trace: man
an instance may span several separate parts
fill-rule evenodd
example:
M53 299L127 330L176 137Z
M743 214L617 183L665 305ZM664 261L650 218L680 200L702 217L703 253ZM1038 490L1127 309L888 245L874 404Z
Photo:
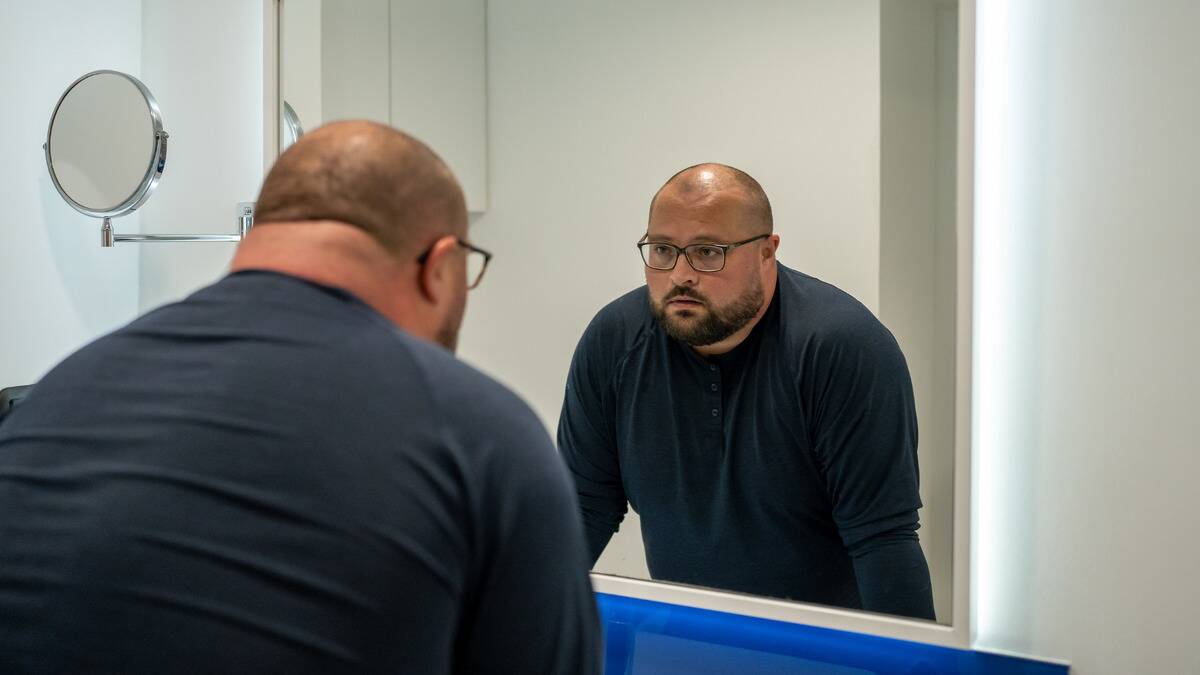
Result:
M716 163L687 168L668 180L651 202L647 232L638 244L646 266L646 285L602 308L583 334L571 364L558 434L559 447L574 477L593 565L623 519L628 501L640 516L648 566L654 578L784 598L933 619L929 572L917 538L919 500L914 402L907 366L894 338L865 307L837 288L778 264L770 203L756 180L739 170Z
M308 134L276 161L258 197L258 223L236 253L231 275L179 303L157 310L76 353L48 374L0 427L0 672L594 673L599 665L598 625L570 480L540 422L516 396L451 356L469 287L467 217L462 191L446 166L425 145L390 128L366 122L341 122Z

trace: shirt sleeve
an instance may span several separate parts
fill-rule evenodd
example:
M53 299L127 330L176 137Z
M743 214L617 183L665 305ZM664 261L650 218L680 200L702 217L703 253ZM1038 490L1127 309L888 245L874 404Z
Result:
M899 526L893 530L875 535L859 543L850 550L863 608L871 611L922 619L935 620L935 615L928 566L916 534L916 522Z
M871 316L869 321L855 320L833 332L818 345L805 372L813 373L807 384L813 446L826 478L833 518L845 546L853 558L864 610L932 618L932 599L928 569L916 535L920 505L916 413L910 375L903 355L893 336Z
M622 485L615 436L615 397L610 385L612 365L606 363L605 353L613 347L602 337L598 317L586 330L575 351L568 374L563 405L558 426L558 443L560 451L573 480L592 565L598 559L625 516L627 509L627 498Z
M496 445L489 464L481 468L485 485L476 510L483 527L475 558L476 582L464 601L470 621L465 622L466 632L459 636L457 672L506 674L513 673L600 675L602 658L601 633L586 551L570 481L541 423L529 412L522 433L513 436L499 429L488 430Z

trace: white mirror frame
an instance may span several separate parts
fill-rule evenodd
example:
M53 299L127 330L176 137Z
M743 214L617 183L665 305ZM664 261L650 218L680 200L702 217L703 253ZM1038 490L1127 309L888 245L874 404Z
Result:
M955 408L952 621L948 625L807 603L801 603L711 589L592 573L593 588L598 592L748 616L957 648L969 649L973 640L973 591L976 581L971 561L975 543L971 527L973 520L973 451L974 445L973 376L974 138L976 0L959 0L956 214L956 365ZM279 21L281 0L263 0L264 23L264 175L280 153L281 126L279 53Z

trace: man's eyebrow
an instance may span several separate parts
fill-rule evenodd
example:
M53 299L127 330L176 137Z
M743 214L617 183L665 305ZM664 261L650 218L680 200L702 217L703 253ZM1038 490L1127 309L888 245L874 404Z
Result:
M646 241L651 242L664 242L684 246L696 244L714 244L719 243L716 237L709 236L707 233L701 233L693 237L685 244L679 244L679 241L672 237L660 235L654 235L647 233L646 237Z

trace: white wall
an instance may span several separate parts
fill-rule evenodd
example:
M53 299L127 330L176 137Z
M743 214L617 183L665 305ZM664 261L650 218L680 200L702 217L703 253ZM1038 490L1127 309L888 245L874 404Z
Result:
M409 131L429 144L454 172L463 190L468 209L474 213L487 211L487 134L486 75L487 69L486 0L390 0L390 121L394 126Z
M390 0L359 0L355 2L323 2L320 7L321 77L322 122L343 119L367 119L388 124L391 114L390 69ZM286 6L281 9L285 15L293 10ZM283 96L289 96L286 88Z
M165 172L155 195L141 210L142 231L149 233L187 233L228 234L237 231L237 203L254 201L263 175L263 9L261 3L242 0L214 0L202 3L167 0L144 0L142 12L142 48L144 81L158 99L170 144ZM236 246L231 243L172 243L142 245L139 307L144 311L179 298L223 276Z
M603 305L644 282L643 266L633 246L645 229L649 200L656 189L677 170L702 161L724 162L745 169L762 183L774 205L783 263L838 284L877 311L879 302L879 1L757 0L751 7L714 1L572 3L493 0L488 7L488 119L490 200L488 212L475 222L472 239L497 254L480 289L473 291L460 345L461 354L522 393L551 429L556 425L570 356L586 324ZM646 576L636 521L626 523L598 570Z
M1195 201L1200 191L1200 87L1199 4L1189 1L981 0L978 13L977 184L977 478L975 584L977 645L1072 660L1074 673L1200 673L1200 653L1195 646L1200 590L1200 493L1195 484L1200 471L1200 389L1200 273L1196 263L1200 237Z
M234 232L237 202L254 200L262 174L262 6L252 2L173 3L166 0L38 3L5 0L0 6L0 63L21 65L0 70L0 91L6 93L0 115L0 136L5 162L0 163L0 181L10 225L0 229L0 265L10 292L0 294L3 335L0 352L0 386L32 382L72 350L163 302L175 299L223 275L233 244L122 244L106 250L99 247L99 222L72 211L56 193L48 177L41 148L50 114L61 92L79 75L97 68L125 70L145 82L158 101L170 139L166 170L155 194L138 213L115 221L118 232Z
M0 95L0 157L0 200L4 205L4 222L0 235L0 387L31 383L77 347L133 318L137 309L138 255L137 248L100 248L100 221L75 212L60 198L49 178L42 149L49 118L60 95L78 76L95 69L108 68L141 75L141 17L139 0L108 0L96 2L1 0L0 11ZM116 220L121 231L137 232L137 215Z
M322 20L323 4L321 0L289 0L280 6L279 15L279 79L279 86L285 100L293 107L305 131L315 128L323 122L322 91Z
M430 144L454 172L463 189L468 208L473 214L487 210L486 0L371 0L347 3L303 1L295 5L283 3L283 98L301 101L306 109L296 108L307 129L336 119L363 118L394 125ZM314 112L313 99L319 99L321 109Z

